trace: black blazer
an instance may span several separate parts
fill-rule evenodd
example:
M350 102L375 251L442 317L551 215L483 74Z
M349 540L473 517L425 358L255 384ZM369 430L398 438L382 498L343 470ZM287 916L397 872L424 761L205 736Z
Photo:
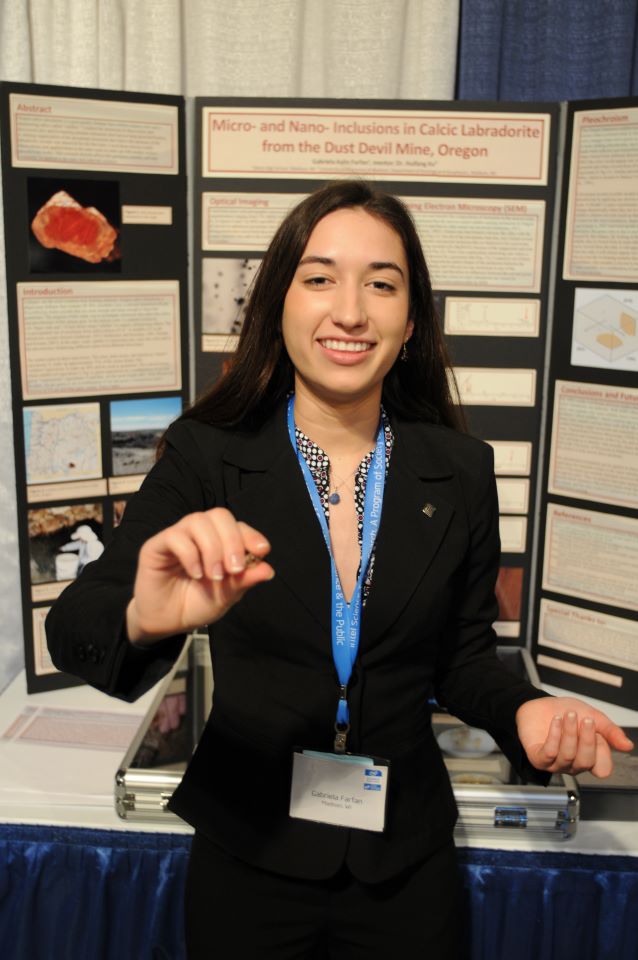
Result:
M392 419L395 442L390 462L370 594L363 613L359 653L350 684L350 751L387 758L391 762L386 829L380 834L291 819L288 814L292 748L331 749L338 690L330 639L330 568L327 550L287 434L284 407L280 406L262 428L252 433L224 430L190 420L177 422L168 432L166 451L129 504L111 545L56 602L47 620L48 645L55 665L118 697L134 700L170 668L184 638L169 638L146 650L128 644L122 625L131 594L139 548L148 537L188 513L220 505L265 534L271 543L275 579L250 591L210 630L214 675L214 708L183 781L170 803L171 809L234 855L263 868L294 876L320 879L334 874L345 860L354 875L365 881L385 880L448 840L457 814L450 783L430 725L429 693L468 723L488 729L520 771L540 783L548 779L528 765L515 732L514 713L520 704L543 693L510 674L495 657L492 623L497 613L494 585L499 563L498 512L490 446L447 428Z

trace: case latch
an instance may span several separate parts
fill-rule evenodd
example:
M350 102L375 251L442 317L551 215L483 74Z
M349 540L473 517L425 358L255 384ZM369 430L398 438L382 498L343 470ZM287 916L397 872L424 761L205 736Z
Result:
M527 828L527 808L519 806L509 806L505 807L496 807L494 811L494 827L504 827L522 829Z

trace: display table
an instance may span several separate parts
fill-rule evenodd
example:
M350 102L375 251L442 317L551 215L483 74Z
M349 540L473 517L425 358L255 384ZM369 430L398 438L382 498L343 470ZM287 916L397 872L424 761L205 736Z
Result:
M190 839L188 835L8 824L0 825L0 941L4 960L185 960L182 932L182 898ZM638 955L638 858L623 856L599 856L562 852L529 852L464 848L459 851L467 898L472 960L635 960ZM211 902L211 923L216 908Z
M120 821L113 810L113 777L121 756L116 750L73 749L5 738L0 741L0 762L4 772L0 794L0 941L4 960L184 960L181 907L191 830L177 821L158 828ZM530 840L522 830L461 848L459 852L466 888L471 960L632 960L638 959L638 824L585 821L571 841ZM109 711L143 717L153 692L134 705L118 703L84 687L27 697L21 675L0 698L0 736L26 708ZM620 722L637 724L628 711L614 714Z

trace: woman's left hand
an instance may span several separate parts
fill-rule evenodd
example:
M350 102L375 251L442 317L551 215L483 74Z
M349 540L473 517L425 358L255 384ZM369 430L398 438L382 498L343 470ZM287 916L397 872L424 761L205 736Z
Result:
M608 777L613 768L611 750L630 751L634 744L609 717L582 701L569 697L544 697L526 702L517 709L516 721L519 738L525 750L530 763L539 770L575 774L589 770L597 777Z

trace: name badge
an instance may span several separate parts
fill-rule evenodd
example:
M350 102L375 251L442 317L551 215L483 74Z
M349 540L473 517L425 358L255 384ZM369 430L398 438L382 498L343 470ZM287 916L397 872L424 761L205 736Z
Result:
M291 817L329 824L379 832L384 831L389 769L388 761L346 754L338 755L307 750L293 752L293 770L289 813Z

